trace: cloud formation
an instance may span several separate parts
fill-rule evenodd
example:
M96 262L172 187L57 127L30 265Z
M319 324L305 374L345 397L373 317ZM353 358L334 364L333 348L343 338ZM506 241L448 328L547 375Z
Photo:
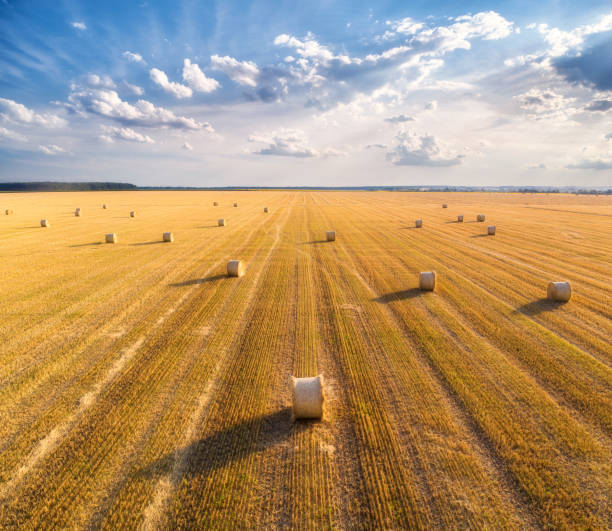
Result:
M34 111L21 104L9 99L4 98L0 98L0 113L0 117L6 121L20 124L31 125L37 125L48 128L56 128L65 126L68 121L56 115L47 113L41 114Z
M135 63L139 63L146 64L146 62L140 54L131 52L129 51L124 51L122 55L127 61Z
M256 64L250 61L241 61L229 56L212 55L211 58L211 68L223 71L229 78L240 85L252 87L256 87L260 71Z
M201 70L198 64L192 62L187 58L184 59L183 74L182 72L183 79L191 88L197 92L208 93L212 92L220 87L220 85L218 81L212 78L208 78Z
M390 117L385 119L385 122L394 123L402 123L410 121L414 121L414 117L403 115L405 114L401 114L396 116Z
M152 68L150 71L150 78L165 91L172 94L179 99L188 98L192 96L193 92L191 88L176 82L170 82L166 74L162 71L156 68Z
M318 150L311 146L305 133L302 130L282 128L268 133L256 133L248 137L249 142L262 143L267 145L250 153L261 155L270 155L301 158L328 157L347 156L345 152L332 148L327 148Z
M148 135L144 135L130 128L110 126L102 126L102 131L105 133L99 138L107 142L112 143L116 140L122 140L134 142L152 144L156 142Z
M87 28L86 24L84 22L80 21L72 21L70 25L74 28L81 31L85 31Z
M419 135L417 132L409 131L401 132L396 135L397 144L386 154L386 159L394 165L423 166L451 166L460 164L464 156L455 154L441 146L438 140L432 135Z
M5 138L13 140L24 141L28 141L27 137L18 132L2 127L0 127L0 136L1 138Z
M63 153L66 153L66 150L63 148L54 144L51 144L46 146L44 145L39 145L38 148L41 152L47 155L55 155Z

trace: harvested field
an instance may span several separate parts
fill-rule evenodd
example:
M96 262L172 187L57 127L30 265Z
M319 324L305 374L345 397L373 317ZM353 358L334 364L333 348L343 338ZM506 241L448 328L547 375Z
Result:
M267 192L189 192L0 193L0 208L16 212L0 221L0 529L55 527L84 528L385 528L606 529L612 520L612 197L532 194L271 191ZM325 376L325 408L322 420L292 421L290 377ZM570 281L572 298L565 304L546 299L548 283ZM227 278L228 260L242 260L249 268L245 277ZM419 273L437 271L436 291L419 290ZM475 219L482 212L499 229L493 239ZM159 236L170 227L177 240L165 246ZM331 226L342 236L330 245L324 236ZM115 245L104 245L105 233L120 235ZM231 223L219 231L217 220L231 216ZM39 229L43 216L53 224L49 230ZM75 219L75 203L88 215Z

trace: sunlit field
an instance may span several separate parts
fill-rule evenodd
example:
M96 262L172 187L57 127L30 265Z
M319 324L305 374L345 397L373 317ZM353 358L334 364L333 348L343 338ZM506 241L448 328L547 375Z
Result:
M0 528L263 528L610 528L612 518L612 197L541 194L271 191L267 192L116 192L0 194ZM325 377L325 411L321 421L292 420L290 375ZM567 304L545 299L550 281L569 281L573 292ZM228 278L225 265L234 258L246 262L245 277ZM419 290L419 272L436 271L435 292ZM117 233L116 244L105 244L106 233ZM174 242L162 242L162 232L173 232ZM336 241L326 242L327 230L336 230Z

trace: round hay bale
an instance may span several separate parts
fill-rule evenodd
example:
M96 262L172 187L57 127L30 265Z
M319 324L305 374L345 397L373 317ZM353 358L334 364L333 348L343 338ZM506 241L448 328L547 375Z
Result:
M263 213L268 213L269 211L268 207L264 207L263 211L265 212Z
M421 219L417 219L415 222L415 227L417 228L421 228L422 226L422 221Z
M238 203L236 201L233 206L236 207L238 207Z
M136 211L130 211L130 217L134 218L136 215Z
M315 377L291 378L291 387L293 403L292 406L294 419L321 419L323 414L324 391L323 393L324 381L322 374Z
M571 286L569 282L549 282L547 290L547 298L551 300L556 301L566 302L570 300L571 296Z
M103 209L107 209L107 204L103 204L102 207Z
M108 233L110 234L106 234L105 239L106 243L113 243L111 244L117 243L118 240L117 235L116 233Z
M477 217L477 221L480 222L484 222L485 220L485 215L483 214L478 214Z
M221 218L222 219L218 219L218 226L225 226L226 224L226 223L225 219Z
M443 204L442 207L443 208L445 209L449 207L448 206L447 204Z
M214 201L216 202L213 202L213 206L218 206L218 202Z
M46 219L42 219L40 223L41 225L41 227L50 227L50 222Z
M244 263L240 260L230 260L227 265L227 272L228 276L233 277L240 277L244 276L246 269Z
M429 272L421 272L419 279L419 289L427 291L432 291L435 289L436 279L436 274L434 270Z
M80 208L76 208L75 213L75 217L80 217L81 213L81 209Z
M488 226L488 235L495 235L496 231L496 226Z
M172 232L164 232L163 235L163 241L166 242L172 242L174 241L173 234Z
M457 218L457 222L463 222L464 220L464 216L462 215L458 215Z
M5 215L9 215L13 214L13 210L11 209L6 209L5 214Z
M326 235L326 239L328 242L331 241L335 241L336 239L336 235L335 231L327 231Z

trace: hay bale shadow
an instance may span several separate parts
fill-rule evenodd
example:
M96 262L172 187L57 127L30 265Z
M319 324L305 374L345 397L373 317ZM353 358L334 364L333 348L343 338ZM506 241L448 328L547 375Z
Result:
M307 245L323 243L328 243L328 241L326 240L313 240L311 241L303 242L303 244ZM331 243L330 241L329 243Z
M523 314L529 316L534 316L544 312L552 311L565 305L566 303L562 301L557 301L551 300L547 298L543 298L527 303L517 308L514 312Z
M475 238L486 237L490 236L489 234L485 233L483 234L479 234L471 235L471 238Z
M380 296L371 300L381 303L389 303L395 301L409 299L414 298L420 296L423 292L418 288L412 288L410 289L393 292L388 293Z
M164 243L163 240L159 240L157 241L142 242L134 243L130 244L130 246L143 246L160 244Z
M227 278L227 274L219 274L213 276L202 278L186 280L186 281L174 283L170 284L171 287L181 287L202 284L219 280ZM159 242L162 243L164 242Z
M95 246L102 245L102 242L100 241L96 241L98 242L95 242L79 244L70 245L69 247L74 248L91 246Z

